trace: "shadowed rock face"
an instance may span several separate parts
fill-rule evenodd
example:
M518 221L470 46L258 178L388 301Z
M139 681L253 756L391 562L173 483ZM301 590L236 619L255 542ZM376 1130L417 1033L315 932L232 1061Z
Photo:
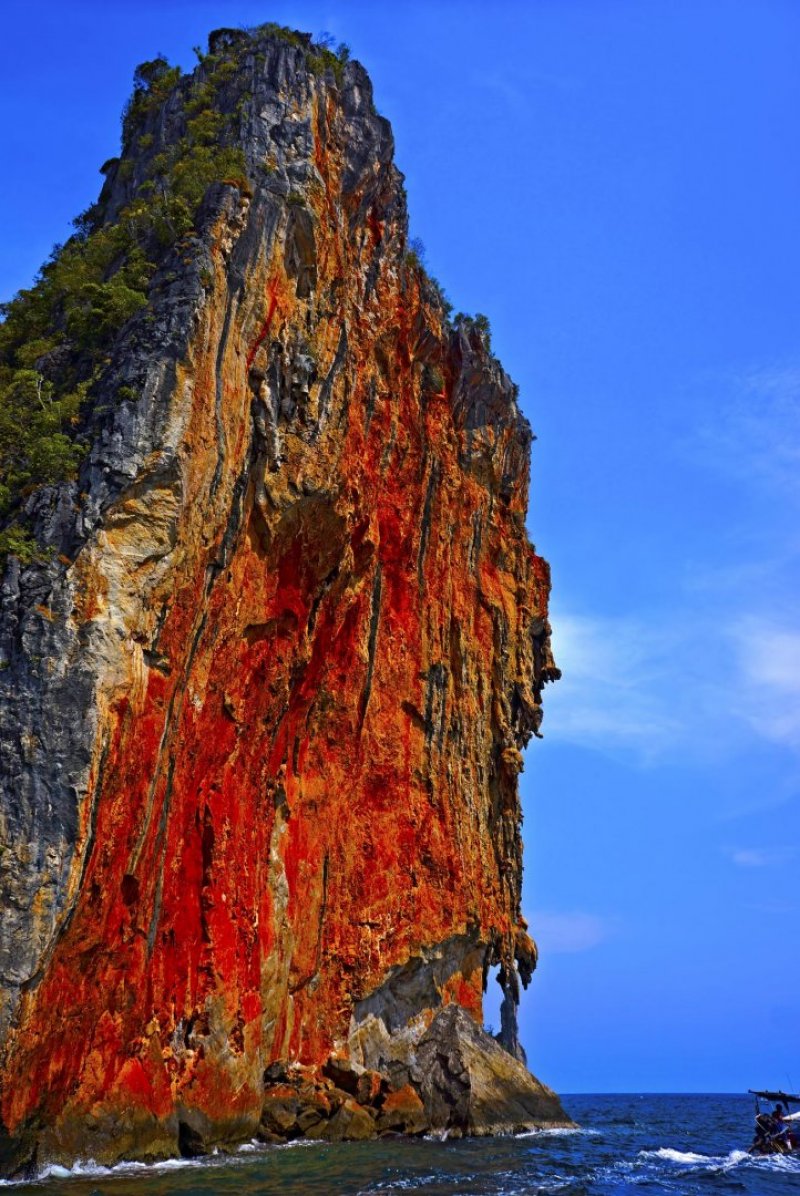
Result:
M332 1052L388 1074L401 1068L383 1127L420 1126L419 1099L433 1125L436 1100L409 1062L446 1013L447 1052L471 1078L501 1059L513 1073L507 1114L501 1083L485 1107L471 1097L458 1124L467 1133L563 1118L551 1093L518 1116L524 1069L478 1031L487 968L502 965L505 1044L515 1050L518 991L536 963L521 915L520 750L539 726L541 685L558 675L549 652L548 570L524 532L531 433L516 404L516 390L470 321L449 325L436 290L406 251L407 215L389 124L374 111L369 80L358 63L312 74L304 45L261 33L228 50L237 67L215 102L237 113L251 190L220 183L208 191L194 233L164 257L145 308L121 331L90 416L91 447L75 483L40 489L27 505L50 559L23 569L10 557L0 590L0 1146L7 1171L37 1159L158 1157L249 1138L261 1125L265 1068L276 1060L318 1070ZM157 151L181 135L185 79L146 121ZM132 148L105 184L105 218L112 221L137 186L138 152ZM339 1121L365 1127L352 1108Z
M435 1131L480 1135L521 1132L544 1126L571 1125L555 1093L535 1079L523 1064L489 1037L459 1005L451 1004L439 1012L415 1048L408 1069L409 1081L422 1098L429 1125Z

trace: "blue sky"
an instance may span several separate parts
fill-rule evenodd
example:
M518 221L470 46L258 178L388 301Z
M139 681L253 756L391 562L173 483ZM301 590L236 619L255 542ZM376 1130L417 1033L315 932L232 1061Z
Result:
M415 233L456 308L490 315L496 350L516 381L535 432L530 530L553 569L555 648L565 679L546 693L545 740L529 749L523 782L526 844L525 908L543 957L522 1009L522 1032L534 1071L561 1091L720 1091L800 1082L800 900L797 881L800 861L800 341L800 146L800 6L792 0L530 0L526 4L193 3L15 3L5 6L0 62L0 154L6 185L0 194L0 296L28 283L53 243L68 236L70 219L97 196L100 164L118 149L119 117L136 63L161 51L188 68L210 28L273 20L347 41L372 74L379 109L392 120Z

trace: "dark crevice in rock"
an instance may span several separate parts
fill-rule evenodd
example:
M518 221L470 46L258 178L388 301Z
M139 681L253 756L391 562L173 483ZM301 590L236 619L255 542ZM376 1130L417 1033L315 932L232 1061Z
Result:
M68 906L35 971L20 987L20 992L28 992L34 990L40 982L53 955L60 939L66 934L73 919L83 884L95 846L97 817L99 801L108 761L110 746L108 735L104 735L97 772L97 781L92 791L86 843L81 861L79 877L72 899Z
M449 675L447 667L442 661L430 666L426 681L426 695L424 720L426 737L430 747L434 742L441 748L445 731L447 698Z
M359 728L363 727L371 693L380 616L382 584L382 571L380 563L376 568L372 587L368 644L367 672L360 703L359 716Z
M430 532L432 507L435 490L439 480L439 465L435 460L431 465L425 495L420 525L420 538L417 565L417 574L419 587L422 588L424 581L424 570L425 558Z
M336 377L345 361L348 345L348 340L346 327L342 325L334 358L330 368L320 387L317 403L317 425L312 437L313 440L317 440L327 420L332 390Z

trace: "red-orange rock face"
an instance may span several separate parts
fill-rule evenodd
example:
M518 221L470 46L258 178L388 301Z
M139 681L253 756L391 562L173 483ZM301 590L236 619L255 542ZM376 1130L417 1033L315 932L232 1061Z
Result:
M10 823L6 875L17 911L6 927L1 1112L9 1141L39 1141L40 1158L174 1154L180 1120L213 1144L252 1134L261 1116L264 1067L277 1058L320 1066L334 1050L372 1066L379 1035L428 1023L439 1005L455 1001L480 1020L485 970L500 962L513 1006L517 960L526 983L536 955L521 918L520 749L539 725L541 684L554 675L547 626L548 570L525 536L530 433L510 383L472 322L449 325L435 290L406 251L406 211L388 125L374 113L364 71L350 63L341 82L306 70L303 50L272 39L245 63L251 197L229 184L208 197L197 236L164 265L163 274L184 272L177 297L165 282L114 358L119 376L138 368L138 397L101 414L69 529L75 554L21 572L12 560L3 592L14 685L25 688L24 652L52 660L18 710L51 762L30 814ZM63 814L48 821L37 805L47 792ZM30 749L25 776L45 768ZM62 752L60 781L49 768Z

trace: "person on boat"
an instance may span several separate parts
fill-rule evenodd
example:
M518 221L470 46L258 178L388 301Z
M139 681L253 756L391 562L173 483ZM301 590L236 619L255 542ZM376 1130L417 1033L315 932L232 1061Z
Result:
M786 1132L784 1125L784 1107L779 1101L772 1112L759 1113L756 1117L756 1130L754 1146L764 1148L769 1147L778 1143Z
M773 1136L773 1140L783 1144L788 1141L791 1126L786 1123L786 1111L782 1103L778 1102L775 1107L772 1114L772 1120L774 1125Z
M769 1153L785 1153L794 1148L791 1133L791 1126L786 1123L786 1112L782 1103L778 1102L771 1114L762 1115L757 1118L756 1144Z
M767 1112L758 1112L755 1118L755 1134L754 1147L764 1147L770 1140L774 1132L775 1124L772 1115Z

